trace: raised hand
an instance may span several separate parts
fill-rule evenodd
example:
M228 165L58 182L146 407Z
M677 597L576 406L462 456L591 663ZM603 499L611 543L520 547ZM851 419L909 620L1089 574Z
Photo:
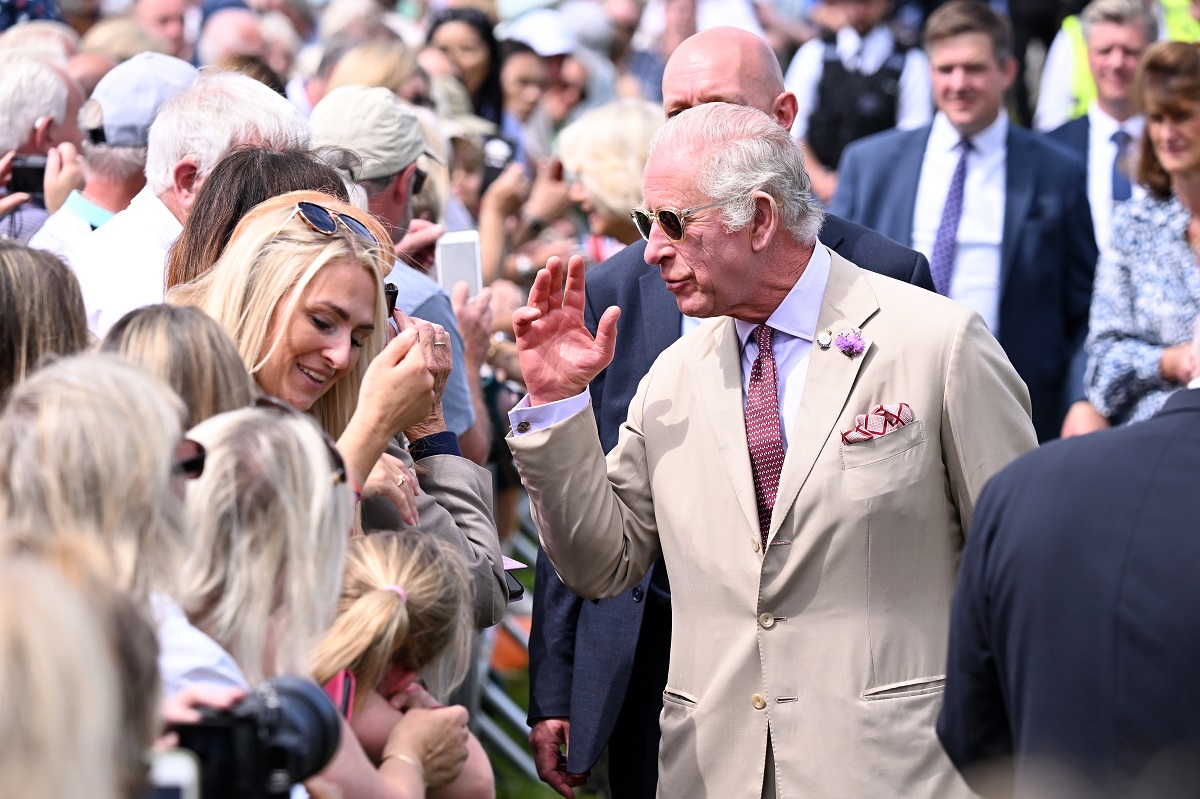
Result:
M584 324L583 311L585 296L585 263L581 256L572 256L565 269L560 258L549 258L546 268L539 271L530 290L528 304L513 314L513 325L521 368L531 405L540 405L578 395L611 362L615 348L616 324L621 310L614 306L607 309L601 317L594 339Z

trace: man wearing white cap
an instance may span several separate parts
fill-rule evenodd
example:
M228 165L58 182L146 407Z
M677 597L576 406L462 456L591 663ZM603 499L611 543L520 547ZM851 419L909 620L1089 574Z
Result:
M444 161L428 149L414 110L383 87L343 86L331 91L314 108L310 119L315 147L329 146L349 149L362 161L353 178L366 193L369 211L381 220L394 242L402 241L412 221L412 198L424 183L427 174L418 167L417 160L423 154L444 166ZM412 316L443 326L451 337L453 366L442 401L447 429L457 434L463 455L481 464L490 449L491 427L485 414L475 414L472 391L478 393L478 381L466 373L464 344L450 299L440 286L400 259L385 280L398 288L396 308ZM487 302L487 289L471 304Z
M308 146L311 135L306 121L287 100L253 79L238 74L218 73L201 76L163 103L149 130L145 186L122 212L69 250L66 257L80 282L91 332L101 336L126 312L163 301L165 259L186 220L200 188L218 162L238 146L288 149Z
M179 58L146 51L112 69L100 82L79 113L79 125L84 135L82 147L87 177L84 189L72 191L62 207L50 217L30 241L31 246L64 255L82 239L124 209L144 186L149 130L159 108L172 95L190 85L199 73L194 67Z

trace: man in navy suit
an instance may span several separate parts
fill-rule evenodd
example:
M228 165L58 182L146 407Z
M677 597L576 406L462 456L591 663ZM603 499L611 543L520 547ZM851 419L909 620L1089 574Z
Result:
M1200 657L1200 629L1195 616L1200 603L1200 536L1195 535L1200 513L1200 391L1194 387L1174 394L1158 414L1144 422L1052 444L1022 456L996 475L982 492L964 551L952 609L945 697L937 728L943 747L973 789L984 796L1125 797L1197 796L1200 792L1200 683L1195 676Z
M614 798L654 798L657 784L658 722L669 657L671 624L669 583L661 557L635 588L620 596L600 601L582 600L562 585L545 555L539 551L530 647L530 741L541 778L562 794L570 797L607 745L610 751L609 774ZM584 320L593 334L605 307L619 305L622 315L614 360L590 385L592 404L604 450L613 448L637 385L660 353L680 337L685 321L657 270L644 263L645 242L637 242L589 272ZM740 29L716 28L696 34L677 47L663 73L664 108L669 117L703 102L732 102L756 107L789 130L796 113L796 97L785 90L780 66L765 41ZM830 215L820 234L820 241L859 266L933 290L927 258L864 227ZM560 768L556 757L561 744L568 744L567 763Z
M884 132L851 144L844 153L832 211L928 254L938 290L980 312L1030 391L1034 423L1040 441L1075 432L1080 417L1095 418L1083 395L1084 344L1097 252L1088 204L1083 164L1071 152L1010 124L1001 106L1016 73L1008 20L979 0L951 0L931 15L924 29L938 111L932 125L917 130Z
M1157 20L1142 0L1093 0L1079 17L1087 49L1087 59L1098 92L1085 114L1046 134L1048 138L1072 150L1087 164L1088 195L1098 248L1103 252L1108 245L1111 218L1114 207L1142 189L1133 186L1129 178L1129 164L1132 144L1143 134L1144 120L1137 112L1133 92L1136 69L1145 48L1157 39Z

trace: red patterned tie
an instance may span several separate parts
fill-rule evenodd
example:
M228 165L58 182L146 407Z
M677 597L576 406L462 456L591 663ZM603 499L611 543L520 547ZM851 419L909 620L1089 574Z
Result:
M755 487L762 545L765 553L769 531L773 506L776 498L785 452L782 439L778 398L776 363L772 349L773 329L761 324L752 332L760 351L753 364L747 394L745 417L747 436Z

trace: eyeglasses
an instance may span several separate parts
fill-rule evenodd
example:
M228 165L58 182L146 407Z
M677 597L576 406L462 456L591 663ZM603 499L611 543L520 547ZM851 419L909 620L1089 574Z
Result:
M685 226L686 219L701 211L713 208L730 202L738 198L734 196L702 206L683 210L669 208L665 208L653 211L643 208L634 208L630 215L644 240L649 241L653 221L657 220L661 228L670 241L677 242L684 240L686 231Z
M200 443L190 439L183 439L176 450L183 456L172 465L172 473L190 479L197 479L202 475L206 457L206 451Z
M345 483L347 479L347 469L343 457L333 441L326 432L318 427L329 454L332 470L333 468L332 479L334 484ZM251 402L251 408L271 410L285 414L306 417L302 412L282 400L270 395L260 395Z
M357 236L375 245L380 244L376 238L366 226L352 216L332 211L314 203L306 201L300 201L296 206L292 214L281 228L286 226L293 216L299 215L308 227L314 231L327 236L334 236L338 231L338 223Z
M416 195L421 193L428 177L427 173L418 167L414 169L413 177L411 195Z

